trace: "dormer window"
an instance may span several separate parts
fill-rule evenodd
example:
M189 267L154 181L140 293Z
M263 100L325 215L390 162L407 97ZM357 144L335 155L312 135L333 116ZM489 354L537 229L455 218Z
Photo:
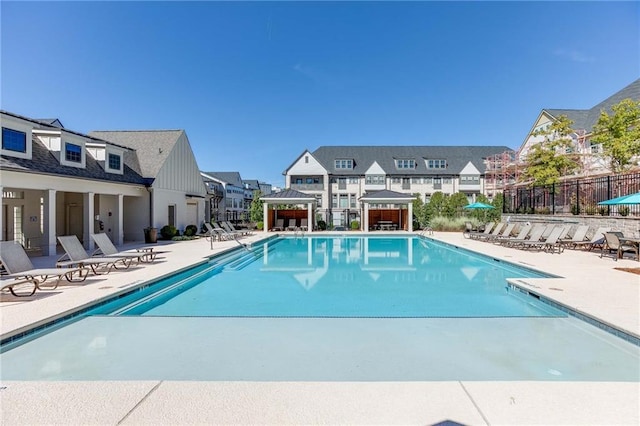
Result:
M335 169L353 169L353 160L351 159L336 159L335 162Z
M430 169L445 169L447 165L446 160L442 159L431 159L427 160L427 168Z
M26 138L26 133L8 128L2 127L2 149L5 150L22 153L26 153L27 149Z
M114 170L120 170L121 168L121 156L114 154L110 153L108 156L108 168Z
M80 163L82 162L82 147L78 145L72 143L66 142L65 145L65 160L69 162Z
M415 169L415 160L411 159L396 159L396 165L397 169Z

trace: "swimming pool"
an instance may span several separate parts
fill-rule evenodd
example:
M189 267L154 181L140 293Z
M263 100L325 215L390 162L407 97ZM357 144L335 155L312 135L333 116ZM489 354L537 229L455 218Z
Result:
M521 293L509 290L505 278L537 279L545 275L423 238L336 236L274 239L246 250L241 248L190 270L86 312L80 319L0 354L2 380L341 380L576 380L639 381L640 348Z

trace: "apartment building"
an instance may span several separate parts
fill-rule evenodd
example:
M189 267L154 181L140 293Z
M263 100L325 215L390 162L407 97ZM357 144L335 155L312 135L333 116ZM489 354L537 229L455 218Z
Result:
M439 191L445 194L464 193L473 202L478 194L485 194L485 159L511 149L505 146L323 146L312 152L306 150L284 171L286 187L316 197L317 214L324 220L336 226L347 226L354 220L361 221L364 209L361 199L364 195L386 190L394 193L412 195L417 193L423 201L428 202L432 194ZM390 203L369 204L367 208L403 208Z

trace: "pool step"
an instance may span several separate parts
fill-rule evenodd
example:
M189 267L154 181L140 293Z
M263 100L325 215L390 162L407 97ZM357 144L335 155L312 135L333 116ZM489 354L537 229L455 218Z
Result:
M259 259L261 259L264 254L264 249L263 245L255 248L243 251L242 255L237 259L229 263L224 266L224 271L239 271L245 268L245 267ZM274 249L269 246L268 251L270 252Z

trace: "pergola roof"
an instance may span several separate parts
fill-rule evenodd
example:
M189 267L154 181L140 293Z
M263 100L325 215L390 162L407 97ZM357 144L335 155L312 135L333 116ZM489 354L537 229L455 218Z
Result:
M386 190L375 191L377 192L368 193L360 197L360 200L364 202L386 203L411 202L415 199L415 196L402 193L384 189Z
M305 203L316 202L316 198L314 197L296 190L290 189L284 189L282 191L264 196L260 197L262 201L272 203Z

